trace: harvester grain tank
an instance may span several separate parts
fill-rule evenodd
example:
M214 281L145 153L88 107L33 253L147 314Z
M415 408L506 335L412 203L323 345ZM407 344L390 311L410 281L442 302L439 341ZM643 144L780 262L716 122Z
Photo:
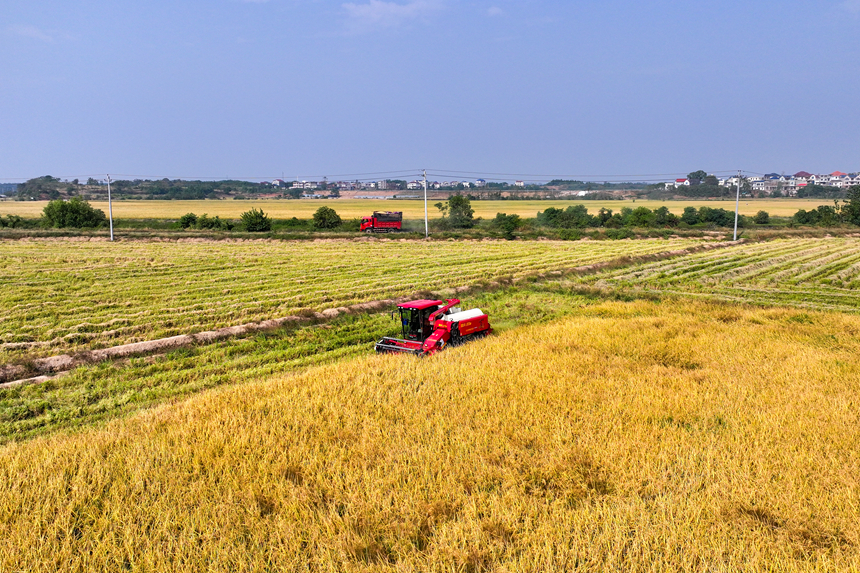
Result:
M372 217L362 217L360 230L369 233L373 232L384 233L402 230L402 212L382 212L374 211Z
M420 355L431 355L449 345L459 345L471 339L485 336L492 331L487 315L478 308L464 311L455 306L461 302L457 299L447 299L446 301L436 300L417 300L397 305L402 331L402 338L386 337L376 343L376 352L396 352Z

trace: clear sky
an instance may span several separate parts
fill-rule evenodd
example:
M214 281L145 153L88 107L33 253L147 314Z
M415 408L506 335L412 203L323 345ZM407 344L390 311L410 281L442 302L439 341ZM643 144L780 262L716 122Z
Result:
M69 178L110 173L123 178L305 178L375 172L460 171L593 179L654 179L692 171L809 172L860 171L860 0L657 0L487 0L149 0L4 0L0 6L0 182L49 174Z

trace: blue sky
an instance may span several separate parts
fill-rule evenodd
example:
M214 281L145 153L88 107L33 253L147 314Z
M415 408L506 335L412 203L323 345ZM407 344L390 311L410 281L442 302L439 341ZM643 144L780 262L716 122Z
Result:
M266 178L428 170L513 174L521 178L654 179L695 170L767 172L860 171L860 0L724 1L375 0L220 0L128 1L6 0L0 8L0 182L48 174L70 178L107 173L143 177Z

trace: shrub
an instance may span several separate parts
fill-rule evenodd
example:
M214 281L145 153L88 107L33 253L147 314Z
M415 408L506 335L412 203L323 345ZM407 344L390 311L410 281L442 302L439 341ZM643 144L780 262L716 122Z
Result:
M21 217L17 215L11 214L5 219L0 216L0 228L4 227L15 228L23 228L28 226L25 220Z
M516 214L508 215L504 213L498 213L493 221L493 225L499 228L502 232L503 237L508 240L514 239L514 231L521 226L521 220L520 216Z
M635 237L635 233L633 233L630 229L624 228L619 229L607 229L605 233L606 238L613 240L620 240Z
M662 206L654 210L654 223L659 226L670 227L676 227L680 221L679 217L670 212L666 206Z
M699 209L699 220L703 223L708 223L718 227L729 227L734 225L734 213L721 208L712 208L704 206Z
M179 223L182 229L186 229L194 227L198 221L198 217L193 213L188 213L179 218Z
M74 197L68 201L60 200L51 200L43 211L43 220L46 226L60 228L95 228L107 223L107 218L104 212L94 208L86 201L79 197Z
M759 210L753 218L753 222L756 224L760 224L764 225L769 223L769 213L763 210Z
M220 217L216 216L211 218L205 213L197 219L196 226L198 229L217 230L231 230L233 227L232 223L220 219Z
M583 205L568 206L565 210L557 208L549 207L544 211L538 213L537 219L539 224L544 226L567 229L578 228L583 228L598 224L594 216L588 214L587 208Z
M655 214L647 207L638 207L629 214L627 221L627 225L633 227L649 227L654 225L656 218Z
M699 223L699 215L695 207L685 207L685 208L681 217L682 222L688 225L694 225Z
M261 209L253 208L252 209L241 214L241 219L246 231L253 232L267 232L272 230L272 221Z
M316 211L313 216L313 223L315 228L322 229L332 229L342 225L342 220L335 210L329 207L323 206Z

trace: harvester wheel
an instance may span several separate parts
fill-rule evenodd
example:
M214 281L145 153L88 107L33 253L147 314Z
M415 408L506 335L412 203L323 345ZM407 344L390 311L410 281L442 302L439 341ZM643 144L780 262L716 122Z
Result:
M463 337L461 337L459 330L459 324L454 324L451 329L451 335L449 344L452 346L457 346L463 343Z

